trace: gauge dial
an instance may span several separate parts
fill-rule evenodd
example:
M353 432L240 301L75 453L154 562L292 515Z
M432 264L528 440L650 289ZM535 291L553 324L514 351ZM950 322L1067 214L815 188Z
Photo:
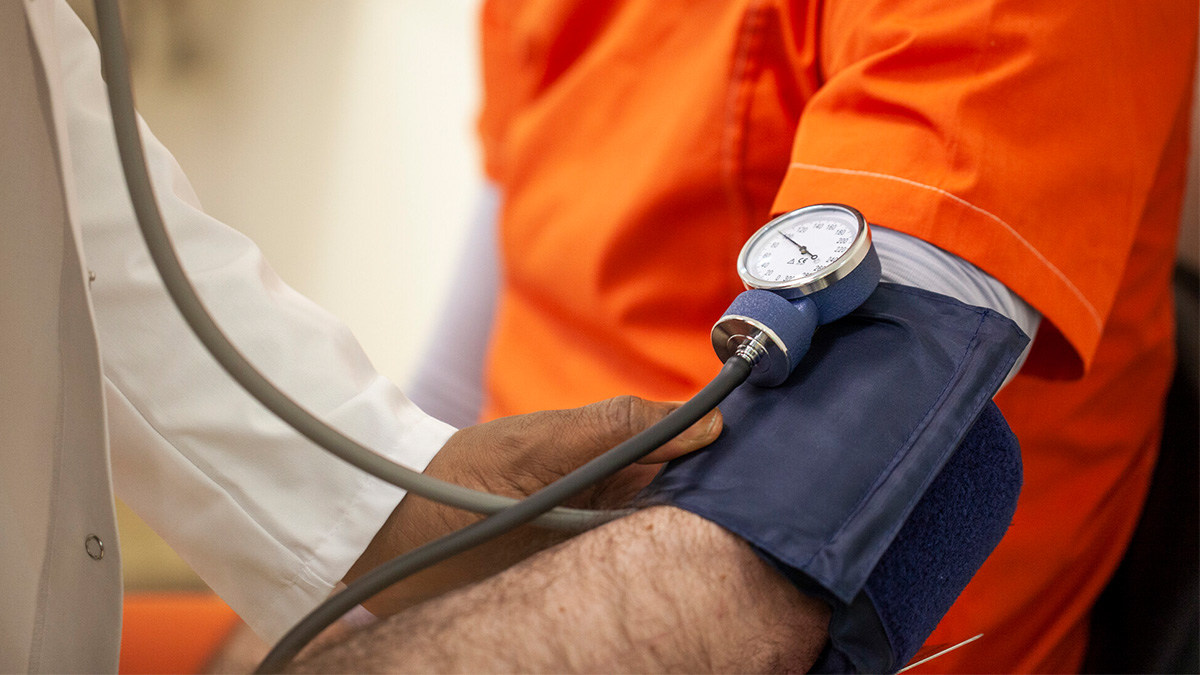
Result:
M861 214L849 207L829 204L806 207L783 215L769 222L746 243L739 260L739 274L747 287L778 291L793 297L814 292L845 276L861 262L870 246L869 230Z

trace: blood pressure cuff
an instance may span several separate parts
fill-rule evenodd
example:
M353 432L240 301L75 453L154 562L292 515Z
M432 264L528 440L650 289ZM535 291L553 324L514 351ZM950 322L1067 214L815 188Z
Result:
M785 384L775 388L739 387L722 405L726 432L708 448L669 463L643 494L648 503L673 505L711 520L747 540L759 554L805 592L831 604L830 643L817 666L827 671L892 672L907 663L1002 536L1014 510L1022 479L1017 441L990 399L1029 340L1012 321L990 310L965 305L948 297L903 286L884 284L855 312L818 330L807 355Z

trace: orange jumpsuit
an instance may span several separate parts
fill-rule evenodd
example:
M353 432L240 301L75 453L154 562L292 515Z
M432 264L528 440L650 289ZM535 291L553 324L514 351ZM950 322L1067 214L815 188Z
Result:
M500 243L505 275L488 364L486 415L496 416L583 403L626 392L667 400L687 398L718 370L707 336L712 323L741 289L733 264L743 241L773 214L819 202L850 203L874 222L921 238L977 264L1037 308L1045 317L1024 371L996 399L1024 447L1026 483L1010 532L930 638L930 644L985 637L926 666L926 671L1071 671L1081 664L1090 607L1120 558L1140 511L1156 454L1161 404L1173 364L1170 277L1185 161L1197 23L1196 0L1108 3L1091 0L854 0L490 1L483 13L485 104L480 126L489 174L503 191Z

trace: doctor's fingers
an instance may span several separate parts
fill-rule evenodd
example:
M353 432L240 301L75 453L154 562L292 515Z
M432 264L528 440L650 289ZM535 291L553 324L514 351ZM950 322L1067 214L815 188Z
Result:
M579 449L590 455L598 455L652 426L681 406L683 402L659 402L626 395L609 399L571 410L549 411L552 415L560 415L560 422L576 432L570 436L573 442L579 444ZM641 459L639 463L661 463L706 446L718 437L724 424L719 410L714 409L679 435Z
M621 396L574 409L542 411L499 419L464 429L451 438L444 450L452 450L458 461L469 465L485 483L494 483L499 475L524 484L520 492L537 489L569 472L654 424L682 404L674 402L655 402L631 396ZM706 446L720 435L723 420L718 410L714 410L676 437L642 459L640 463L661 463Z

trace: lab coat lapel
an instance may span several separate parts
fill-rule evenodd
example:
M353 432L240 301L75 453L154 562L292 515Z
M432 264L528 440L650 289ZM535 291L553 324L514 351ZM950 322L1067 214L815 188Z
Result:
M3 129L0 150L0 324L0 378L4 391L0 407L0 428L6 436L0 482L1 521L0 592L5 598L5 611L0 614L0 671L91 672L116 669L119 638L121 584L98 354L78 231L70 217L70 177L62 168L69 167L55 33L55 12L70 10L48 0L26 0L20 3L0 3L0 89L6 93L0 107Z

